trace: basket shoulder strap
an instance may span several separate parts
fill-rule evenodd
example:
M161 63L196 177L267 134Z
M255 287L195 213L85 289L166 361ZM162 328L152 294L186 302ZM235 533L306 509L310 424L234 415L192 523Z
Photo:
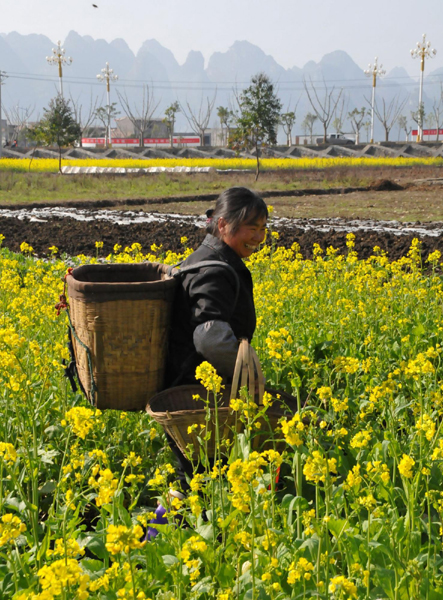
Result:
M180 277L188 273L198 271L203 268L214 267L221 267L227 269L233 276L235 283L235 297L234 306L236 305L238 300L240 288L240 281L238 275L233 267L227 263L222 261L214 260L209 260L205 261L201 261L189 266L186 266L174 273L172 269L178 265L174 265L168 274L172 275L174 277Z

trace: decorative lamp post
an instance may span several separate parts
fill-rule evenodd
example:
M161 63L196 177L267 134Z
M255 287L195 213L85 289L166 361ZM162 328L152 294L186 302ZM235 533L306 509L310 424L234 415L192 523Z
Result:
M369 64L367 69L363 72L368 76L372 76L373 80L372 89L371 116L371 136L370 143L374 143L374 116L375 96L376 82L377 76L383 77L386 73L386 71L382 69L383 64L377 65L378 57L375 56L374 65Z
M61 47L61 41L57 41L57 47L52 49L52 56L47 56L46 59L49 64L54 65L58 65L60 89L60 94L63 98L63 90L62 75L63 77L62 69L62 65L70 66L72 63L72 57L65 57L65 49Z
M106 82L107 88L107 93L108 115L108 134L107 132L109 143L112 143L111 130L111 114L110 91L110 81L114 81L118 80L118 76L113 73L113 69L110 68L108 62L106 62L106 68L101 69L101 73L96 76L99 81Z
M2 112L1 91L3 83L4 85L4 81L7 77L7 76L5 72L0 70L0 159L2 156L3 141L2 138L2 117L1 119Z
M419 90L418 124L418 129L417 142L421 142L423 135L423 107L422 102L423 82L423 78L425 62L425 58L433 58L437 51L431 48L431 43L426 41L426 34L423 34L422 42L417 42L415 49L411 49L410 53L413 59L418 58L422 59L421 60L420 83Z

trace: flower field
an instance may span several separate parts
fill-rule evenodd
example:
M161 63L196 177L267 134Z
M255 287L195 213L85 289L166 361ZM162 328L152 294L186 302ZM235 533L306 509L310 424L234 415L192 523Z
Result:
M403 157L394 158L386 157L338 157L336 158L287 158L283 159L271 158L260 159L261 167L266 170L297 169L320 169L336 167L375 167L380 166L399 167L428 165L429 166L443 166L443 158L439 157L425 158L413 157L409 158ZM191 159L187 158L169 159L98 159L70 159L62 160L62 166L133 168L166 167L211 167L222 170L233 169L256 169L256 159L238 158L205 158ZM1 158L0 163L0 171L37 172L58 172L58 159L15 159Z
M379 248L364 262L354 252L354 236L349 233L346 257L314 247L314 260L303 259L296 244L289 250L267 246L248 260L255 282L258 328L253 342L270 385L296 396L299 410L266 435L266 412L275 399L266 394L263 406L258 406L244 393L230 405L245 427L215 466L205 456L206 429L191 426L201 444L200 469L190 482L191 491L183 501L167 494L177 484L173 463L163 432L146 414L94 410L63 376L67 322L64 312L57 318L54 306L62 289L67 263L55 257L47 261L33 259L31 247L23 242L21 255L0 249L1 346L0 495L0 598L18 600L84 600L293 599L439 599L443 597L443 502L442 479L443 457L442 285L439 251L421 258L419 241L412 243L408 256L391 263ZM125 248L115 247L109 262L159 260L173 264L179 258L154 246L146 256L138 244ZM158 525L159 536L147 542L142 539L158 497L169 509L168 524ZM211 397L221 383L209 364L202 364L198 374ZM255 443L267 437L273 442L264 447ZM75 263L98 260L82 257L73 258Z

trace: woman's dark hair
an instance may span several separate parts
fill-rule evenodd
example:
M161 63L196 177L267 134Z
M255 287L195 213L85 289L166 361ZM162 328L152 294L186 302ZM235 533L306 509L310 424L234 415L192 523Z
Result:
M230 226L232 233L235 233L243 223L246 223L258 218L268 218L268 210L266 205L262 198L255 192L245 187L232 187L222 192L216 202L215 210L205 211L208 218L207 225L207 231L215 236L219 236L218 225L219 218L223 217Z

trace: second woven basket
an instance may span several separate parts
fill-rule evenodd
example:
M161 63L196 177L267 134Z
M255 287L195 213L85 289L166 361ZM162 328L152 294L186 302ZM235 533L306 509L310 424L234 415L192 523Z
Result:
M227 449L233 441L235 432L241 432L244 426L238 417L237 413L230 408L230 400L238 398L241 387L247 387L250 396L258 406L262 405L264 392L270 393L273 398L273 404L266 410L266 418L259 417L260 428L254 436L253 448L258 450L265 446L273 447L274 443L270 441L277 427L280 418L296 411L295 399L288 394L265 388L265 381L257 355L246 339L242 340L240 344L232 384L224 388L217 397L217 405L220 440L223 449ZM146 408L147 413L158 422L174 440L184 455L189 455L192 446L192 460L198 460L200 452L200 443L197 436L202 435L202 428L206 426L206 412L204 399L208 398L208 393L204 387L199 385L185 385L168 389L151 398ZM209 405L211 409L211 418L208 424L210 436L207 445L208 457L213 458L216 453L216 435L215 404L212 392L209 396ZM203 431L203 435L209 432Z

